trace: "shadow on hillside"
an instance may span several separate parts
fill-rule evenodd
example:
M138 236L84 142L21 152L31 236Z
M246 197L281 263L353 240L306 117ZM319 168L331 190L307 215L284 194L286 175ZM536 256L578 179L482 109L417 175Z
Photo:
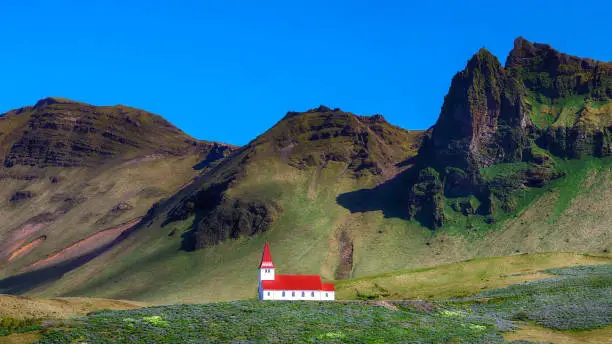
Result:
M409 169L399 174L395 177L371 189L362 189L342 194L337 197L337 203L347 209L352 213L359 213L373 211L382 211L385 218L399 218L409 220L408 208L407 204L409 191L411 184L411 178L412 170Z
M0 293L9 294L22 294L43 286L54 281L58 280L65 274L85 264L109 250L124 240L141 225L136 225L125 231L112 242L93 251L75 258L71 260L60 263L56 265L39 269L8 277L0 280Z

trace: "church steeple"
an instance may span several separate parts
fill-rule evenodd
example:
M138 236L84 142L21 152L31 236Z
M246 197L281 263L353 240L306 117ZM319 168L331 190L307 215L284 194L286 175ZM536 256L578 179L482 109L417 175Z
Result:
M268 243L266 242L265 244L261 262L259 268L274 268L271 255L270 252Z
M260 281L265 280L275 280L274 273L274 266L270 252L269 246L267 242L265 244L261 262L259 267L260 273Z

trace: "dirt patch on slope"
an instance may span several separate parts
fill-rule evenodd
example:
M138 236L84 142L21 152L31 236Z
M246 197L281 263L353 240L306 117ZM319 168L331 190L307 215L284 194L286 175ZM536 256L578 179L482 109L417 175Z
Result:
M26 268L26 271L36 270L47 266L54 265L61 262L84 255L112 242L114 240L125 231L138 224L142 220L140 217L122 225L96 233L69 246L43 259L33 263Z
M7 258L14 252L25 245L29 237L33 235L38 233L51 223L49 222L40 222L36 223L28 223L17 229L12 231L8 238L4 240L0 245L0 258Z
M350 278L353 266L353 259L354 245L352 240L349 236L347 232L343 230L338 237L339 262L336 270L335 277L338 280Z
M13 251L8 259L8 263L15 259L26 255L39 245L46 239L46 236L42 235L44 236L39 237L33 241L24 245Z

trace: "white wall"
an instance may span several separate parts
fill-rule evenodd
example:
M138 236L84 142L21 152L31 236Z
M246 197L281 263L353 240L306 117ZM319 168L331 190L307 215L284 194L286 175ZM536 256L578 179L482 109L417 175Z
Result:
M265 280L274 280L275 278L275 273L274 268L267 268L269 269L261 268L263 269L259 269L259 279L260 281Z
M260 296L260 299L265 300L309 300L313 301L326 300L334 300L334 292L324 291L284 291L284 297L283 295L283 291L275 290L263 290ZM304 293L304 296L301 294Z
M333 291L321 291L321 299L324 300L335 300L335 292Z

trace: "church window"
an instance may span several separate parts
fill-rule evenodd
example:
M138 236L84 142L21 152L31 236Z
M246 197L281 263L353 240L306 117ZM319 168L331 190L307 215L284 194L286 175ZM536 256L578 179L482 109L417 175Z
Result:
M311 297L314 297L315 296L313 291L312 293L311 291Z
M325 293L325 297L328 297L328 293Z
M282 297L285 297L285 291L282 292Z
M305 292L302 292L302 295L300 296L304 297L305 296Z
M295 292L292 292L292 297L296 296L295 295Z
M267 292L267 295L270 296L270 292Z

